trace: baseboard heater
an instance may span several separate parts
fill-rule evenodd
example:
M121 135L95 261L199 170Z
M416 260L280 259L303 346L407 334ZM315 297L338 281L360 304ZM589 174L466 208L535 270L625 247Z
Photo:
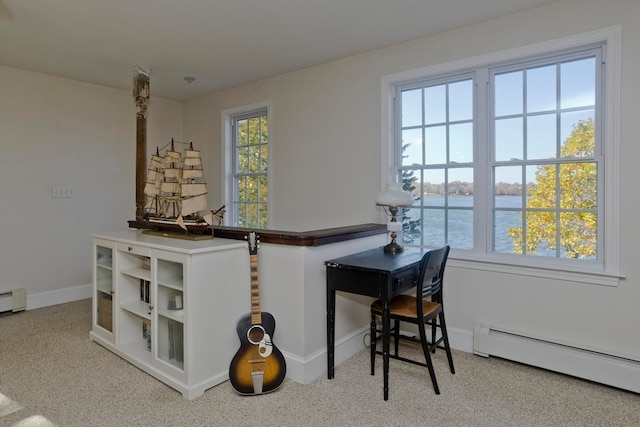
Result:
M26 309L26 292L24 288L20 288L7 291L0 291L0 314L7 312L15 312L22 311Z
M474 354L486 357L494 356L589 380L638 393L640 393L640 361L580 348L535 337L523 333L485 324L475 324L473 342Z

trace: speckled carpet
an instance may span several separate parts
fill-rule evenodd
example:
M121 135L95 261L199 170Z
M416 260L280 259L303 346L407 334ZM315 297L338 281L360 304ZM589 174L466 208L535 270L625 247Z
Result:
M90 299L0 317L0 426L366 426L640 426L640 395L492 357L487 359L458 351L454 352L455 376L449 373L444 351L438 351L433 360L442 395L435 395L425 368L391 360L390 400L383 402L380 357L376 376L370 376L368 351L363 351L337 367L334 381L323 377L306 386L287 379L277 391L263 396L244 397L237 395L227 381L206 391L203 396L188 402L177 392L87 338L91 324ZM419 346L403 343L405 354L420 358Z

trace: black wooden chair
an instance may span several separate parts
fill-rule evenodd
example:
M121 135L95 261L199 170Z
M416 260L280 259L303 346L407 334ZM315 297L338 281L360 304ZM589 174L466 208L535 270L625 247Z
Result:
M443 344L446 352L451 373L455 373L446 326L443 305L443 279L450 246L426 252L421 261L417 281L416 283L416 295L401 295L393 298L390 304L390 319L394 321L390 333L394 338L394 353L388 357L414 364L427 367L434 387L435 393L440 394L430 354ZM375 355L382 353L376 351L376 343L381 337L382 331L377 327L376 318L382 316L382 303L379 299L371 305L371 375L375 374ZM399 356L398 352L400 339L405 339L421 343L426 363ZM420 339L400 334L400 321L417 325L420 333ZM431 326L431 342L428 342L426 330L427 325ZM438 328L442 331L440 338L436 339L436 332Z

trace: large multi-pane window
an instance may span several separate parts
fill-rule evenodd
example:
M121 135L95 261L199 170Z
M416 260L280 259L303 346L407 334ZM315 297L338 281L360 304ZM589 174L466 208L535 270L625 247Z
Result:
M268 174L269 152L269 118L267 108L231 116L232 132L232 194L232 213L234 226L253 228L266 228L268 224Z
M414 194L414 206L403 214L403 238L406 244L429 247L449 244L455 249L471 250L475 252L603 262L603 224L604 152L603 147L604 43L469 69L463 72L451 72L395 85L395 110L394 129L396 166L405 188Z

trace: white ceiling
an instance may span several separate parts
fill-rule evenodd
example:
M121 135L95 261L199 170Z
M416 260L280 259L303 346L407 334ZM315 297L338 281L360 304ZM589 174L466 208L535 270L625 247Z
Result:
M150 70L151 95L178 100L189 100L210 92L342 58L550 3L557 0L0 0L0 63L11 66L127 90L131 88L136 64ZM196 77L192 84L185 81L184 76Z

